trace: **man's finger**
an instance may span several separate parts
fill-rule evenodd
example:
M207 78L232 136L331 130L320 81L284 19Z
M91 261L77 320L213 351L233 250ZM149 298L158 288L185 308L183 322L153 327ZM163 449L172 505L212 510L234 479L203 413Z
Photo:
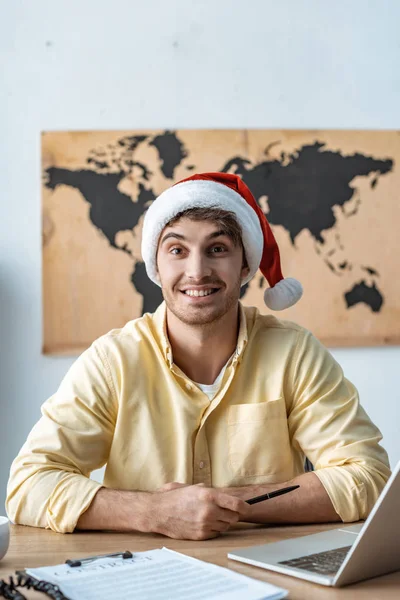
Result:
M231 526L231 524L224 521L215 521L217 522L213 525L212 530L221 533L226 532Z
M219 507L224 508L239 514L243 515L247 515L250 510L250 506L243 500L234 496L228 494L217 492L215 496L215 502Z
M227 523L230 525L235 523L238 522L239 518L239 513L228 509L221 508L220 506L216 506L215 509L215 519L222 522Z

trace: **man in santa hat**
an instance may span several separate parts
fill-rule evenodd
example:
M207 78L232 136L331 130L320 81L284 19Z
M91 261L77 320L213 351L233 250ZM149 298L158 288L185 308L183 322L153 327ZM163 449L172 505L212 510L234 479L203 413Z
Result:
M6 507L13 522L70 532L81 529L155 532L180 539L207 539L219 535L239 520L258 523L356 521L367 517L390 474L387 454L379 444L381 435L360 406L357 392L328 351L306 329L239 303L240 290L260 269L269 284L264 301L271 310L283 310L301 299L302 287L295 279L283 279L278 247L266 218L246 185L235 174L209 173L191 176L162 193L146 211L141 248L148 276L161 287L165 300L154 314L147 314L100 338L74 363L58 390L42 407L42 416L12 465ZM245 500L288 486L300 486L291 492L250 506ZM90 472L107 464L103 485L90 479ZM314 471L305 473L305 458L313 464Z

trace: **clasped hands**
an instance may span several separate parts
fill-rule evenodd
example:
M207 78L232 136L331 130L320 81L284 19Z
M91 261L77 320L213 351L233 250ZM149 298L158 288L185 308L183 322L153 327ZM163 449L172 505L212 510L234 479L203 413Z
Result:
M208 488L201 484L192 485L173 482L165 484L149 497L152 504L152 531L165 535L171 538L178 539L204 540L216 537L227 530L234 524L250 515L251 507L242 499L213 488Z

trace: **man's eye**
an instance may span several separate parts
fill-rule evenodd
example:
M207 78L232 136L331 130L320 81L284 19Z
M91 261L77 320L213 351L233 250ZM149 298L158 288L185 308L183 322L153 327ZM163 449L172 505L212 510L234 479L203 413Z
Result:
M211 249L211 253L222 253L226 250L224 246L213 246Z
M179 248L173 247L170 251L171 254L178 255L181 253L181 249Z

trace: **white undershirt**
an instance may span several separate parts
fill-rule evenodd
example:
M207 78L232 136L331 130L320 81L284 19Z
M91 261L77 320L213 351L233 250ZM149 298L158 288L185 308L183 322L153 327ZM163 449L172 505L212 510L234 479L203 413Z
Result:
M210 398L208 399L212 400L218 391L224 375L226 369L233 355L232 355L228 360L217 377L213 384L202 384L197 382L193 382Z

